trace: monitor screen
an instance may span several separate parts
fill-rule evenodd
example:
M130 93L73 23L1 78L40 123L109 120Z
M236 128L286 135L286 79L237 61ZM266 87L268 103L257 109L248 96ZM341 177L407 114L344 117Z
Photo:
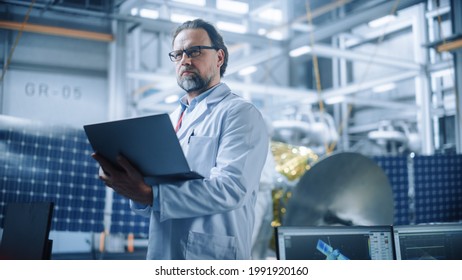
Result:
M6 207L3 229L2 239L0 245L0 259L27 260L32 260L49 259L51 252L51 241L48 239L51 226L53 209L54 205L52 202L37 202L23 203L15 202L13 203L8 203Z
M462 260L462 223L451 223L449 224L431 224L419 225L397 226L394 227L394 243L396 247L396 251L397 259L409 260L428 259L455 260Z
M322 260L326 259L343 260L390 260L394 259L394 247L391 226L321 226L297 227L281 226L276 229L276 248L277 258L281 260Z

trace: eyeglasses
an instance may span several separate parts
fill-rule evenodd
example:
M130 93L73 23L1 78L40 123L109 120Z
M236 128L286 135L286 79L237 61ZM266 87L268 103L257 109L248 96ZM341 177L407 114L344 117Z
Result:
M169 53L170 60L173 62L177 62L181 60L183 56L184 52L189 58L193 58L197 57L201 55L201 50L204 49L213 49L218 50L218 48L210 46L194 46L187 49L181 50L176 50Z

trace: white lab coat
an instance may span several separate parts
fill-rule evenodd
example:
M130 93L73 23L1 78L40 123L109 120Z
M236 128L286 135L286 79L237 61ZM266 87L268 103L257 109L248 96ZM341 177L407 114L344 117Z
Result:
M200 102L192 112L184 115L182 125L177 134L191 169L203 175L205 179L187 181L175 184L162 184L153 187L158 189L160 212L151 208L131 202L132 209L136 212L150 217L149 241L147 259L250 259L251 239L254 222L254 208L262 169L265 162L268 146L268 136L263 118L258 110L249 102L231 92L228 86L221 84L214 88L210 95ZM171 114L172 122L176 125L181 109L179 108Z
M266 257L273 231L271 224L273 217L273 206L272 191L275 187L275 182L277 177L276 164L271 150L271 146L269 144L268 152L261 176L259 188L257 195L255 210L255 225L252 237L252 259L265 259Z

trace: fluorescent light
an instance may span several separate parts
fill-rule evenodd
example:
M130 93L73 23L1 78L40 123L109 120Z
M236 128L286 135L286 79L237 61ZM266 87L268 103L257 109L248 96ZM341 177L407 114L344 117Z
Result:
M298 23L297 22L292 24L292 28L295 30L303 32L312 32L314 30L314 26L309 24L306 24Z
M217 0L217 9L235 13L242 14L247 14L249 10L249 4L244 2L228 0Z
M269 9L265 9L259 12L258 15L259 18L273 22L281 22L282 20L282 11L279 9L271 8L267 8Z
M257 32L258 34L262 36L266 34L267 32L268 31L264 28L259 28Z
M284 34L282 32L278 31L272 31L266 34L266 36L267 38L277 40L283 40L284 38Z
M170 19L172 22L181 23L188 21L191 21L197 18L189 15L179 14L172 13L170 17Z
M454 72L453 73L453 69L445 69L443 70L442 70L431 73L431 76L434 78L441 78L447 76L452 76Z
M244 68L237 73L241 76L244 76L249 75L257 71L257 67L255 66L251 66Z
M373 88L372 91L376 93L380 93L390 91L396 88L396 84L394 83L389 83L381 85L380 85Z
M298 57L303 55L306 54L310 53L312 49L311 48L310 46L303 46L296 49L294 49L289 52L289 56L294 57Z
M130 12L132 16L136 16L138 13L138 8L132 8Z
M222 30L231 32L238 33L242 34L247 32L247 27L243 25L239 24L232 23L228 22L219 21L218 23L217 21L217 27Z
M178 2L192 5L201 6L205 6L206 2L206 0L173 0L174 2Z
M344 95L338 95L340 96L335 96L325 99L325 103L329 105L340 103L345 101L346 99Z
M347 39L345 42L345 46L348 47L358 44L361 41L357 38L349 38L351 39Z
M171 95L167 96L164 100L165 103L169 104L177 102L179 100L179 96L175 94L176 95Z
M157 19L159 16L159 11L155 10L153 10L144 8L142 9L141 9L139 13L141 17L153 19Z
M371 21L368 23L369 27L374 28L380 27L385 25L395 20L396 20L396 16L392 15L388 15Z

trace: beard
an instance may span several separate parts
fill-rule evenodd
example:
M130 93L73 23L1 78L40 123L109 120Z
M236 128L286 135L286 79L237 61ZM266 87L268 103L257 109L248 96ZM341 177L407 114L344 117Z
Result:
M186 76L177 76L177 82L180 87L188 93L195 92L202 92L206 90L207 89L212 78L210 77L204 78L199 75L200 74L194 73L193 74Z

